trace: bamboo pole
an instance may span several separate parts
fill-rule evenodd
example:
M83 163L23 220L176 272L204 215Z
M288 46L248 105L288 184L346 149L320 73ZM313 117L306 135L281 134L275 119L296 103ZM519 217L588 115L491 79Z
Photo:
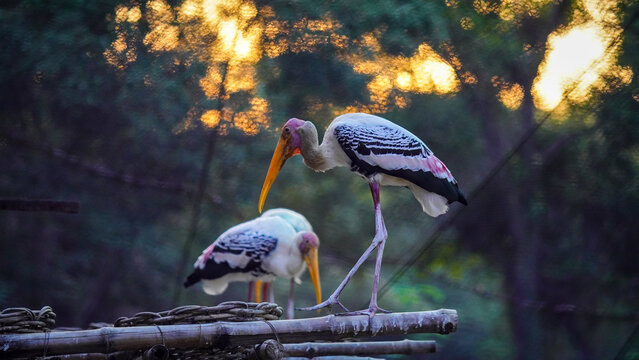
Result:
M337 355L339 356L327 356L317 357L312 360L387 360L383 358L382 358L363 356L355 356L357 355L349 356L343 356ZM283 360L309 360L309 358L305 357L285 357L287 358L283 358Z
M432 353L436 352L436 345L435 341L425 341L404 340L400 341L357 342L321 343L283 344L284 350L287 357L302 357L311 358L321 356L348 355L357 355L361 356L374 355L407 354L415 354Z
M99 353L90 353L68 354L48 356L49 355L43 356L46 354L41 354L34 358L41 360L131 360L136 358L136 355L139 358L137 351L125 351L121 352L113 352L109 354ZM27 357L19 357L15 359L19 360L33 360L34 356ZM6 358L3 354L0 358Z
M418 341L410 340L366 342L343 342L331 343L311 342L295 344L280 344L274 340L266 340L259 346L255 346L255 353L249 357L264 360L269 359L276 360L284 358L289 359L296 358L305 359L318 357L337 356L341 358L347 356L392 355L400 355L436 353L436 341ZM101 354L78 354L47 357L46 360L107 360L130 359L134 357L135 352L119 352L121 353ZM168 355L168 349L162 345L154 345L141 356L135 359L141 360L164 359L164 355Z
M315 318L292 320L237 322L239 323L221 322L206 324L147 326L119 328L108 327L94 330L66 331L31 334L14 334L0 335L0 357L36 356L87 353L107 353L148 348L156 344L165 344L168 348L191 349L257 344L269 339L277 338L281 343L294 343L312 340L325 340L336 341L344 338L382 336L415 333L433 333L446 334L457 331L457 311L447 309L431 311L387 314L378 314L371 318L366 315L346 316L332 315Z

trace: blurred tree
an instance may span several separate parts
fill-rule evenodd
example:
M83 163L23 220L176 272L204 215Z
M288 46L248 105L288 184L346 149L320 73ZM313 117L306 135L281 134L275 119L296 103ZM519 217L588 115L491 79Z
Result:
M60 325L85 325L91 321L109 321L134 311L169 309L180 269L183 238L193 238L186 259L192 259L226 228L256 216L257 198L277 134L261 131L294 116L327 125L334 116L347 110L379 113L418 134L449 165L467 194L539 120L546 123L471 202L455 223L391 289L380 305L397 311L441 306L458 308L463 317L458 334L440 340L448 358L612 358L636 319L621 315L638 311L639 278L635 264L639 178L636 73L637 65L637 2L545 1L402 2L340 1L207 1L86 2L66 0L53 4L35 0L0 4L1 69L0 129L0 196L80 200L80 215L0 212L0 306L54 306ZM325 290L334 288L374 233L367 186L344 169L320 177L298 164L281 171L290 180L275 184L268 203L297 209L308 217L322 239L321 258ZM389 235L383 274L387 276L409 259L435 225L447 219L427 219L406 190L390 188L381 193ZM184 292L188 302L207 303L244 297L244 287L231 287L223 297L209 298L196 289ZM371 274L361 273L344 293L345 303L363 303L358 294L367 294ZM312 289L301 287L299 304L312 303ZM559 101L570 86L576 90ZM276 284L276 290L286 291L286 284Z

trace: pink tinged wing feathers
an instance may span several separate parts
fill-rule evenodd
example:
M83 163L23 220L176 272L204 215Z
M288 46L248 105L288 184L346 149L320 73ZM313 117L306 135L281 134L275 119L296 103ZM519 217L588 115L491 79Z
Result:
M240 269L246 267L251 259L243 254L223 253L218 253L217 256L213 255L213 251L216 244L217 243L213 243L203 251L194 264L194 268L204 269L208 260L212 260L219 264L219 263L226 262L233 268L238 268Z
M442 161L437 158L434 154L414 156L409 156L398 154L376 154L372 153L368 155L364 155L358 154L361 160L365 161L371 165L380 167L384 169L391 170L405 169L413 171L418 171L431 172L435 177L447 180L452 183L456 183L455 179Z
M282 254L288 252L289 247L298 253L300 267L303 262L298 250L292 242L298 232L296 229L312 231L311 225L302 215L286 209L274 209L266 212L263 216L235 226L221 234L216 241L206 248L194 263L194 268L202 270L206 267L208 260L218 263L227 263L231 269L244 269L250 261L256 261L247 252L238 250L250 250L257 254L262 254L259 260L263 268L270 273L290 278L290 274L279 269L285 265L280 264L287 257ZM270 242L272 249L261 249L262 243L250 235L259 235L263 237L279 239L273 246ZM255 250L247 248L252 241L255 245ZM270 250L263 254L260 250Z
M419 138L405 129L385 119L376 116L365 114L345 114L335 119L328 129L324 139L331 135L351 161L351 169L364 177L373 176L381 185L402 186L407 186L412 192L421 205L424 212L434 217L447 213L449 202L459 201L465 204L465 200L457 188L457 183L452 174L448 169ZM421 174L430 173L432 180L427 176L423 178ZM441 183L449 183L448 187Z
M447 168L420 139L409 131L383 118L367 114L356 113L339 116L335 119L327 131L332 134L337 127L341 128L336 135L340 138L338 142L351 148L359 159L373 166L377 166L387 170L398 170L402 169L416 171L431 172L435 177L446 180L454 184L455 180L451 173ZM365 153L359 150L362 145L366 149Z
M425 159L423 159L424 166L430 171L438 178L443 178L447 179L450 183L456 183L451 173L442 161L438 159L432 152L429 156L428 154Z
M194 264L194 268L204 269L206 263L210 258L214 248L215 244L216 243L213 243L203 251Z

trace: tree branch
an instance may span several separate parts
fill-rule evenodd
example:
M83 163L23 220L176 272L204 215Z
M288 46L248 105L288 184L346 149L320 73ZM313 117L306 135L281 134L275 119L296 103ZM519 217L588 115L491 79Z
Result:
M61 160L69 164L80 168L92 175L112 180L139 188L157 190L165 192L180 194L184 194L188 196L194 196L196 192L190 187L180 183L169 182L151 178L141 178L129 173L126 173L115 170L105 164L95 163L80 159L77 155L72 155L61 149L50 146L46 144L34 145L23 139L12 135L5 135L6 139L13 144L19 146L26 148L38 149L48 155ZM221 197L204 191L203 196L210 201L213 205L218 206L222 203Z
M283 344L286 356L291 357L300 357L311 358L320 356L351 355L363 356L372 355L409 354L415 354L432 353L436 352L436 345L435 341L425 341L404 340L400 341L357 342L321 343L314 342L295 344Z
M51 212L74 213L74 214L79 212L79 202L75 201L66 201L44 200L9 199L0 199L0 210L27 211L47 211Z
M181 349L222 348L233 346L257 344L277 336L282 343L305 342L311 340L327 340L334 341L346 338L383 336L416 333L430 333L447 334L457 331L457 311L448 309L441 310L376 315L372 318L366 315L346 316L331 315L322 317L296 320L261 321L239 322L220 322L209 324L199 324L131 327L109 327L93 330L49 332L45 333L0 335L0 358L17 357L49 355L91 353L106 353L131 350L146 349L156 344L164 344L169 348Z

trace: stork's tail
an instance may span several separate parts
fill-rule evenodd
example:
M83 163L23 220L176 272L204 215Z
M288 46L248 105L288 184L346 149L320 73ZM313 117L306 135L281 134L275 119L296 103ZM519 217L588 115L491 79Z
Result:
M467 200L464 193L463 194L462 190L457 187L457 191L458 197L457 201L464 205L468 205Z
M199 274L197 270L190 274L184 282L183 284L185 288L187 288L195 284L201 280L200 274Z
M409 187L415 197L421 205L424 212L433 217L437 217L444 214L448 211L448 200L444 197L438 194L431 192L425 190L418 186L411 184Z

